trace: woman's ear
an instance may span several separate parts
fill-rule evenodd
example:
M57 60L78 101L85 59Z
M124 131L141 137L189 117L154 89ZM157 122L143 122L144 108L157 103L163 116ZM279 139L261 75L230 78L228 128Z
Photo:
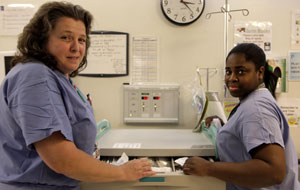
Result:
M264 74L265 70L265 68L266 67L262 66L258 69L258 76L261 81L263 81Z

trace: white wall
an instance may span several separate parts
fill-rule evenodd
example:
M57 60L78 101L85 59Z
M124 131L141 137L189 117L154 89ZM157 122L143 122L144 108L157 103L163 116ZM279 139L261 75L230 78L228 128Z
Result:
M219 92L221 99L223 91L223 69L224 65L223 54L223 28L224 18L222 14L214 15L208 20L205 17L205 13L219 11L224 4L225 0L206 0L206 6L203 14L198 21L188 26L177 26L172 24L164 18L160 6L160 0L74 0L70 2L81 5L88 10L94 15L95 19L93 30L107 30L128 32L131 36L157 36L159 39L159 52L160 82L165 83L177 83L181 85L180 121L179 125L164 125L163 128L193 128L197 119L191 105L191 95L186 86L195 78L195 71L196 67L209 67L218 69L218 74L210 79L210 90ZM272 56L286 56L290 49L291 11L296 8L300 9L300 0L230 0L231 9L247 8L251 13L245 18L240 12L236 12L232 13L232 20L229 24L229 49L233 48L233 25L235 21L268 21L272 22L273 36ZM109 78L95 78L77 77L75 81L83 92L92 94L96 120L108 119L112 124L112 128L136 128L141 126L132 126L124 125L122 119L122 83L130 81L129 75L125 77ZM15 49L17 38L0 36L0 51ZM289 92L279 96L282 97L299 98L299 82L289 82ZM31 3L37 6L47 1L43 0L1 0L0 4L17 3ZM300 140L296 137L300 135L300 128L291 128L291 135L297 148L298 156L300 158ZM163 127L161 126L147 126L150 127Z

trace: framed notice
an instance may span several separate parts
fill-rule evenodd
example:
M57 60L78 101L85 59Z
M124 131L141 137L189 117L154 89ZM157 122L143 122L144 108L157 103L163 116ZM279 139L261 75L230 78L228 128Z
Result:
M289 54L289 80L292 81L300 81L300 51L290 51Z
M0 6L0 35L3 36L16 36L20 34L23 30L24 26L28 23L33 16L36 11L35 5L31 4L22 4L18 3L20 4L11 4L7 6L1 5Z
M264 50L265 54L271 54L272 46L272 23L270 22L247 21L246 21L239 21L234 24L234 45L236 45L240 43L254 43Z
M92 31L90 35L91 45L88 51L87 59L88 63L85 69L79 73L80 76L101 77L108 77L123 76L128 75L128 52L129 34L124 32L102 31Z

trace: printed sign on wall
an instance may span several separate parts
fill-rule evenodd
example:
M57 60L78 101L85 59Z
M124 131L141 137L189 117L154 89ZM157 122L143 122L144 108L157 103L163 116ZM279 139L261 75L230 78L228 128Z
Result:
M272 47L272 23L270 22L261 22L251 21L249 22L238 22L234 24L234 45L236 45L240 43L254 43L263 49L266 54L267 54L271 53Z
M277 101L287 120L290 127L300 127L300 99L294 98L279 98Z

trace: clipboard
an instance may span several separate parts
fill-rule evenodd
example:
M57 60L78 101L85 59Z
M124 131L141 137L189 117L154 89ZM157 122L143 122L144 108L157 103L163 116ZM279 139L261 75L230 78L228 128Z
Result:
M108 31L92 31L90 34L91 43L90 47L88 51L87 60L87 66L84 70L79 73L79 76L96 77L111 77L126 76L128 75L129 61L128 55L129 53L128 47L129 45L129 34L124 32Z

